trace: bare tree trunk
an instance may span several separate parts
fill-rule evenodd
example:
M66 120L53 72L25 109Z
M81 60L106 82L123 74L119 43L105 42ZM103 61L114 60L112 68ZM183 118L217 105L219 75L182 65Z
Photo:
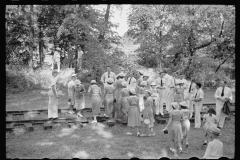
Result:
M30 13L28 13L29 24L30 30L31 43L30 44L30 48L29 63L28 61L29 67L33 67L33 53L34 39L34 35L33 20L33 16L32 18L33 12L33 5L30 5Z
M106 15L105 13L104 27L103 31L101 32L98 38L100 43L102 43L102 42L104 39L106 28L107 30L109 16L110 14L110 4L107 5Z
M75 74L79 73L78 72L78 50L79 48L76 44L75 47Z

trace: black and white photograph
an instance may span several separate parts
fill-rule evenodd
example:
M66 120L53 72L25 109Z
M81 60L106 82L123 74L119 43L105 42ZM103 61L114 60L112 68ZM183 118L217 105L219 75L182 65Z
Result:
M115 159L159 159L165 157L171 159L187 159L195 157L201 159L235 158L235 13L235 5L214 4L85 4L38 4L5 5L5 26L6 44L5 48L6 56L5 62L6 74L6 158L11 159L17 158L22 159L100 159L104 158Z

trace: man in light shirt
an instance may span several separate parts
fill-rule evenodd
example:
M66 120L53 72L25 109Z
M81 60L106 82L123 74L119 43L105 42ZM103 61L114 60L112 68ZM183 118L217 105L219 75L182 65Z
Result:
M204 93L202 89L201 88L202 84L201 86L201 83L197 82L199 83L196 83L196 91L195 95L192 100L195 106L195 127L193 128L200 128L201 124L201 118L200 113L203 105L202 104L203 99L204 97Z
M193 102L192 100L196 92L196 84L194 82L194 77L190 77L192 78L189 78L189 80L186 86L185 93L187 101L189 105L190 118L192 117L193 111Z
M226 114L221 111L225 102L227 101L231 101L232 99L232 90L228 87L227 86L227 82L225 81L221 81L220 84L221 86L217 88L217 89L214 96L216 99L216 115L218 119L218 126L220 129L223 128L224 123L225 119L227 116Z
M166 99L166 110L169 112L171 109L171 103L175 102L174 101L174 90L175 86L174 79L171 75L167 74L163 77L166 79L166 88L165 93L167 94Z
M157 88L159 95L160 102L159 103L159 107L156 108L156 115L159 115L160 112L161 115L165 115L163 113L163 104L166 103L167 94L166 93L166 79L164 77L166 72L164 71L160 72L159 71L160 78L159 76L156 80Z
M107 68L107 72L104 73L101 78L101 81L105 87L106 83L107 85L107 80L108 78L112 78L114 82L112 83L115 84L116 78L116 76L114 72L111 72L111 69L109 65Z
M204 155L203 158L204 159L218 159L222 157L223 157L223 144L219 139L218 137L221 135L221 130L215 127L213 127L209 129L210 131L210 136L212 140L213 141L209 142Z

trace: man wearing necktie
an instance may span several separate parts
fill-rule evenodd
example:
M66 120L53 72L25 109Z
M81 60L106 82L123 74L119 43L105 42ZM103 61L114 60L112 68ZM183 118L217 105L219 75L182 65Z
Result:
M169 112L171 109L171 103L175 102L174 101L174 87L175 89L174 77L169 74L167 74L163 77L166 79L166 86L167 86L165 90L166 94L167 92L166 101L166 110Z
M159 76L156 81L157 84L157 88L159 96L159 106L156 107L156 115L159 115L159 112L161 115L165 115L163 113L163 104L167 102L166 101L167 95L165 91L166 85L166 79L164 78L165 74L165 72L163 71L158 73L160 74L160 78Z
M101 82L102 82L104 86L106 85L107 81L108 78L112 78L114 82L112 83L115 84L116 78L116 76L114 72L111 72L111 69L109 65L107 68L107 72L104 73L101 78Z
M195 127L193 128L200 128L201 124L201 119L200 114L202 107L202 102L204 97L204 93L202 89L201 88L202 84L201 86L201 83L196 83L196 93L193 99L192 100L195 106Z
M217 89L214 96L216 99L216 114L218 121L218 126L219 128L223 128L224 123L225 119L227 116L226 114L221 111L225 102L229 100L230 102L232 99L232 92L230 88L226 86L227 84L227 82L225 81L221 81L220 84L221 86L217 88Z
M192 100L195 95L196 91L196 84L194 83L194 79L192 76L190 79L190 83L187 88L186 90L187 94L186 92L187 98L185 99L188 99L189 106L190 118L192 117L193 111L193 102Z

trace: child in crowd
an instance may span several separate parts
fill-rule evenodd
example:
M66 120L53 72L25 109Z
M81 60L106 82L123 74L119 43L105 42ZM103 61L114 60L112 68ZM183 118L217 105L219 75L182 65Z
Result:
M205 145L209 142L208 129L208 128L213 126L217 126L217 117L216 117L214 108L210 107L208 111L208 114L206 114L203 116L204 120L203 118L203 123L206 122L203 127L204 132L205 140L203 145Z

